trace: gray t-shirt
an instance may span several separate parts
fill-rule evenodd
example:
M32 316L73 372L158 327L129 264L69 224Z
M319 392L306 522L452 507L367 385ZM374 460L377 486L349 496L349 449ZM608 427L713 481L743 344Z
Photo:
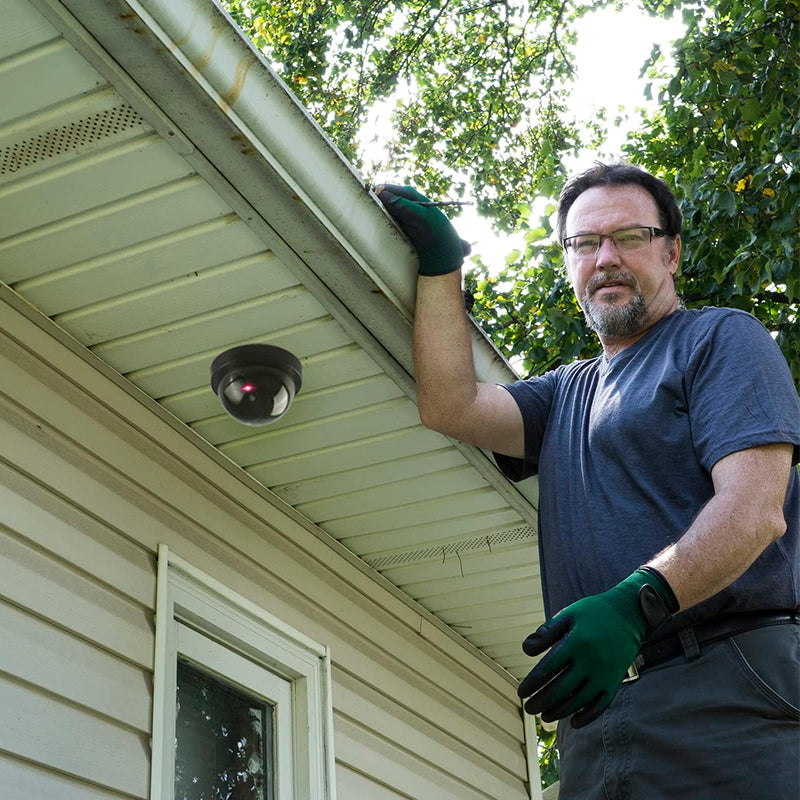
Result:
M793 442L795 464L800 450L800 401L785 360L767 330L751 315L731 309L679 310L661 320L640 339L607 362L604 358L575 362L534 378L506 386L523 412L526 456L524 460L495 454L500 469L513 481L539 473L540 554L546 613L550 617L575 600L608 589L683 535L713 492L711 469L717 461L733 452L768 443ZM788 532L770 546L734 584L676 618L696 620L724 612L798 607L800 603L800 483L793 469L785 509Z

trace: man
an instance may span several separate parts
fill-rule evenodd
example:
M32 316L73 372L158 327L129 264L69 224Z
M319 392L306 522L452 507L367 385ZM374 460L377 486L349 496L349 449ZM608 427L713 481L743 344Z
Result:
M667 185L642 170L626 164L599 165L568 182L561 196L557 222L568 274L588 323L602 341L603 356L563 366L540 377L505 386L476 383L461 286L462 243L445 216L409 187L381 186L379 197L420 253L415 328L415 361L420 416L425 426L494 452L499 466L513 481L538 473L540 553L547 622L522 645L530 656L544 655L519 686L526 710L550 721L560 718L561 799L715 800L800 797L800 625L800 484L796 468L800 439L800 404L787 365L767 331L751 315L724 309L682 310L674 285L681 252L681 214Z

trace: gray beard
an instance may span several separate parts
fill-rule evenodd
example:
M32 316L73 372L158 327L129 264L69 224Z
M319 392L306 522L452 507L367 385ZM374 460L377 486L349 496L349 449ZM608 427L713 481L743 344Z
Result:
M582 304L587 325L598 334L612 337L623 338L629 337L638 333L645 327L647 316L647 310L641 293L637 290L633 298L623 306L614 306L594 304L587 289L582 299Z

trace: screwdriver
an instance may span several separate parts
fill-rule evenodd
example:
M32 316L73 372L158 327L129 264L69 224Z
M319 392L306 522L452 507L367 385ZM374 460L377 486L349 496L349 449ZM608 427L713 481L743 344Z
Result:
M414 202L419 205L427 207L435 207L458 206L473 205L473 201L460 201L456 200L440 201L415 201Z

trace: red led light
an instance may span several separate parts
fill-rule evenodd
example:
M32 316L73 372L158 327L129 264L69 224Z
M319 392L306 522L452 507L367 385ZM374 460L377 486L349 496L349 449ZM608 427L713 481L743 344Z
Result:
M241 388L241 392L244 393L250 393L256 390L256 386L250 383L245 383Z

